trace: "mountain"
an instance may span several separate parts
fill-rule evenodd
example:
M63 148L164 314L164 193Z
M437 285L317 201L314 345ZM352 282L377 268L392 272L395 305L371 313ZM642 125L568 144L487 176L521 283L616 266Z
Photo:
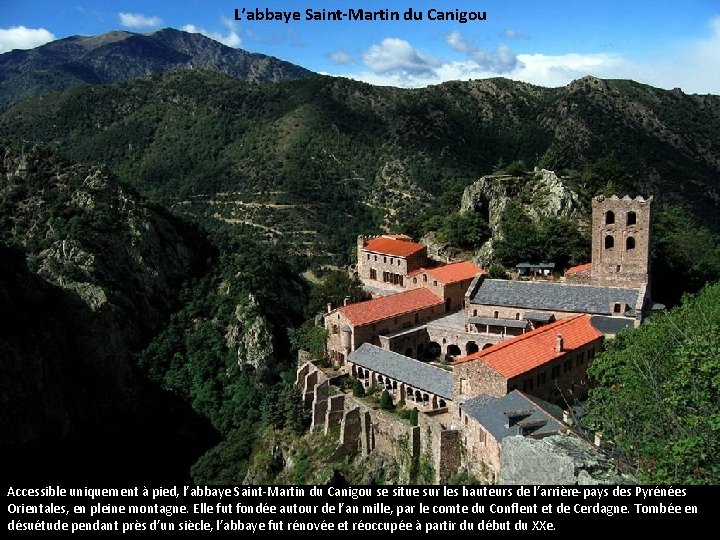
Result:
M42 478L155 479L189 478L189 467L217 438L209 424L180 399L149 383L132 359L166 323L170 313L180 306L178 295L185 281L203 272L209 254L204 238L193 228L142 200L136 193L120 185L102 167L62 164L47 150L0 146L0 311L5 315L0 333L0 400L5 412L0 423L0 446L9 461L8 472L16 479Z
M229 47L202 35L168 28L149 34L140 34L122 31L115 31L97 36L74 36L54 41L31 50L14 50L0 55L0 108L27 97L64 89L77 84L98 84L115 83L138 77L186 69L215 71L240 80L264 83L308 77L314 74L299 66L268 56Z
M698 221L717 231L720 224L720 97L659 89L630 81L583 78L561 88L545 88L503 79L451 82L422 89L378 87L345 79L320 76L268 85L248 84L213 72L183 71L111 85L79 87L17 103L0 114L0 138L57 144L61 154L75 161L105 164L144 194L171 205L177 212L217 225L255 230L287 248L286 252L327 264L342 260L357 233L400 229L417 234L424 212L457 211L463 188L495 169L519 160L561 173L586 202L599 191L654 195L659 204L679 205Z

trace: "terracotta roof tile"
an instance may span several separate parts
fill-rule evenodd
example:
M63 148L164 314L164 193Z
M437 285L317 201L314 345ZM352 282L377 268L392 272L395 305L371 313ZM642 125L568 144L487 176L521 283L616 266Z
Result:
M371 240L362 248L365 250L385 254L403 257L409 256L425 248L425 245L409 241L385 237L379 237Z
M592 263L584 263L586 264L577 265L570 268L566 270L565 275L573 274L583 272L590 270L591 270L592 266Z
M443 300L427 289L419 288L375 299L343 306L337 309L355 326L359 326L427 308L434 306L443 306Z
M450 263L446 265L429 269L428 272L436 279L444 284L448 284L474 278L477 274L486 274L485 271L473 263L468 261L461 261L463 262Z
M478 360L482 361L507 378L511 378L531 370L555 359L598 338L604 335L593 327L590 320L590 315L585 314L569 318L562 319L512 339L498 343L488 348L463 358L458 359L453 363L458 364ZM555 349L557 334L563 335L563 351L558 353Z

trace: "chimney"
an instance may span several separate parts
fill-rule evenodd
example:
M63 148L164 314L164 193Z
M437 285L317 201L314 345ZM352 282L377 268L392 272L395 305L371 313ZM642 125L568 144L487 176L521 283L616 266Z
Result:
M563 350L564 345L563 336L559 333L556 338L556 342L555 349L556 352L562 352Z
M350 296L345 296L344 298L343 305L346 306L350 303Z
M332 305L333 304L329 303L327 305L327 313L331 313L332 311Z

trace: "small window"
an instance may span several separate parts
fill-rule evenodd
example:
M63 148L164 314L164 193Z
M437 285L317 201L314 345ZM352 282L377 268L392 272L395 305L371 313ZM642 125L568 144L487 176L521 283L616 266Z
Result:
M433 286L437 286L437 280L433 280Z
M607 225L616 223L615 222L615 215L613 211L607 211L605 215L605 224Z
M616 314L620 314L621 312L621 304L619 303L615 303L613 309L613 313Z
M372 268L370 270L370 279L377 280L377 273L376 269Z
M377 262L378 260L378 258L376 254L374 257L374 261Z
M637 224L637 220L636 213L632 211L631 211L627 213L626 219L626 223L628 226Z
M518 312L516 312L515 316L516 320L520 320L520 313Z
M425 274L423 274L423 282L427 282L427 275Z
M383 263L387 263L387 257L383 257Z
M612 250L614 247L614 239L612 235L606 235L604 242L605 251L606 250Z
M626 250L629 251L634 251L636 245L634 237L631 236L626 238Z
M397 261L397 265L400 266L401 266L401 261L399 258Z
M497 318L495 319L499 318L499 313L500 312L496 311L494 313L494 318Z
M368 261L369 259L370 261L370 254L368 253L366 257Z
M334 324L333 324L332 328L332 332L333 334L337 334L339 333L339 329L338 325Z
M473 312L473 317L477 317L477 309L474 309Z
M415 276L413 279L413 284L417 284L417 279Z

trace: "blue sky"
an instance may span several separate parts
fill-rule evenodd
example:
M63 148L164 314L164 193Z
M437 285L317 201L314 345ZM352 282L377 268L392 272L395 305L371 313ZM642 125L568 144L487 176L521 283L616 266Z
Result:
M31 48L48 41L77 34L90 35L118 29L147 33L167 26L202 33L231 46L278 57L319 72L349 77L375 84L416 87L446 81L502 76L546 86L560 86L587 74L608 78L630 78L664 88L679 87L690 93L720 93L720 0L598 0L591 2L564 0L277 0L270 2L234 0L112 0L90 2L86 0L0 0L0 53L15 48ZM369 11L385 9L403 14L409 7L423 14L423 21L305 21L306 10L347 10L351 8ZM300 11L301 21L279 22L234 20L234 9L261 10L267 7L274 11ZM486 12L486 20L466 22L427 20L430 10Z

